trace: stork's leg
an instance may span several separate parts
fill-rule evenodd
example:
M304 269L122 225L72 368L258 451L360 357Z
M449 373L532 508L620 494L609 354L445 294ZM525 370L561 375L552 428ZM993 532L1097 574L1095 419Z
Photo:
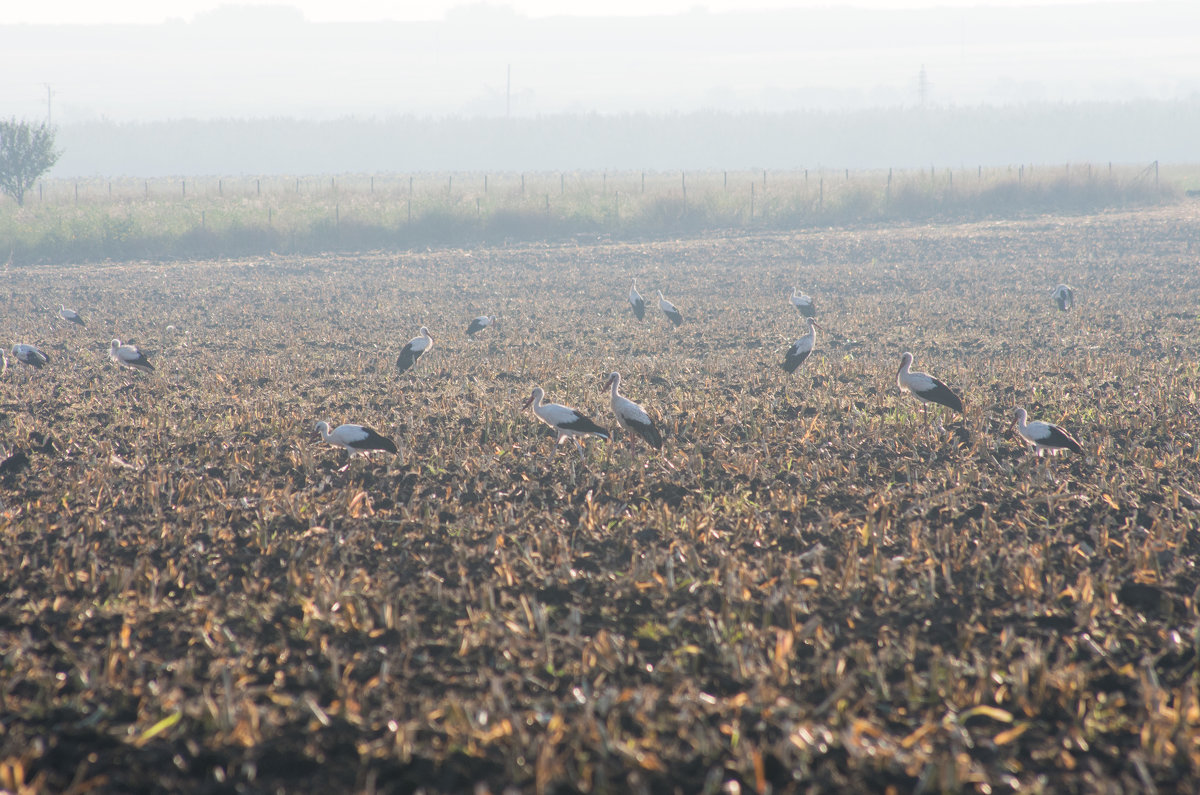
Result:
M574 443L580 456L581 461L587 461L582 446L576 437L571 437L572 442Z

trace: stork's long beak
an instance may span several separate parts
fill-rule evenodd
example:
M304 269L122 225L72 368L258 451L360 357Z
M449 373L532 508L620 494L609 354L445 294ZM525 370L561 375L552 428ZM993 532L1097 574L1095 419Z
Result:
M533 401L532 395L524 401L522 405L522 410L527 409L531 405Z
M610 375L601 388L601 392L608 390L611 386L613 379Z

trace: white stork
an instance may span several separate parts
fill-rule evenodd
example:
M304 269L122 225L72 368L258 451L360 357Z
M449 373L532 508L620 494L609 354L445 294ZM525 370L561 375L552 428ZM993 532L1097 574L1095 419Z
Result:
M418 337L411 339L404 347L399 355L396 363L400 373L404 373L415 365L418 359L432 347L433 342L426 327L422 326Z
M633 434L638 436L655 449L662 449L662 438L658 429L648 414L641 406L618 393L621 379L620 373L613 371L609 377L604 388L611 388L611 407L620 427Z
M123 345L119 339L113 339L110 344L110 359L122 367L130 369L134 369L149 373L154 371L154 367L150 363L145 355L134 345L127 344Z
M897 378L897 383L901 391L909 392L924 403L932 403L943 406L961 414L963 410L962 400L945 383L927 373L910 371L914 356L909 352L905 352L902 356Z
M661 290L658 290L658 303L659 307L666 317L676 326L682 325L683 317L677 308L670 302L665 299Z
M373 451L385 451L397 454L397 447L392 440L363 425L344 423L331 432L328 423L320 421L315 424L315 430L325 442L341 447L348 452L347 468L354 456L360 453L365 455Z
M1060 284L1051 291L1051 296L1060 310L1065 311L1073 307L1074 301L1074 293L1072 288L1065 284Z
M634 314L639 321L644 320L645 310L645 301L636 288L636 280L635 278L630 290L628 299Z
M797 340L789 349L781 366L789 374L793 373L808 359L814 348L818 325L812 316L808 316L807 321L809 328L808 333Z
M802 292L798 293L797 289L793 287L791 296L789 300L792 305L798 310L803 317L810 318L815 317L816 312L813 300L810 296Z
M66 308L64 304L60 304L60 309L58 313L59 317L68 322L73 323L82 327L86 324L76 310Z
M472 337L479 332L487 328L493 324L495 320L495 316L488 316L479 316L474 318L466 329L466 333L468 337Z
M557 434L556 446L569 438L574 442L582 460L584 456L583 449L576 437L592 435L604 439L610 439L609 433L590 419L574 409L556 403L542 404L545 392L539 387L535 387L530 396L523 404L522 409L532 406L535 414L540 420L551 427Z
M1053 456L1064 450L1070 450L1076 453L1084 453L1081 445L1068 433L1058 425L1039 421L1027 422L1027 411L1023 408L1018 408L1015 413L1014 421L1011 427L1015 427L1020 435L1036 452L1039 458L1047 451Z
M13 345L10 352L15 359L23 363L36 369L40 369L50 362L50 357L33 345L19 343Z

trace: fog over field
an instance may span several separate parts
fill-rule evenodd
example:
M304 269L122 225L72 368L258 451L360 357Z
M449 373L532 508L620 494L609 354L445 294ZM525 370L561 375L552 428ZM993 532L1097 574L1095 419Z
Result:
M13 23L13 11L0 15L0 117L50 118L62 128L67 153L55 175L209 173L364 169L360 159L387 169L478 167L506 169L731 167L868 166L1029 161L1193 159L1200 74L1200 4L1168 1L965 5L891 4L881 8L865 3L738 11L723 6L641 15L546 8L482 4L453 7L432 20L324 21L311 10L290 6L224 6L148 24L83 24ZM280 128L278 121L390 124L382 136L424 151L389 154L386 147L355 143L373 130ZM231 120L273 120L266 145L249 130L225 124ZM548 141L547 119L575 121L558 131L576 136L574 141ZM763 116L783 118L782 129L756 143ZM300 141L303 158L279 158L274 143ZM730 139L726 124L705 120L752 113ZM460 125L448 136L462 146L443 146L442 119ZM982 142L977 147L945 148L939 139ZM173 122L209 123L198 135ZM661 121L683 117L685 136ZM778 142L789 138L806 151L793 154ZM512 150L531 140L532 157ZM397 132L397 119L422 133ZM1040 146L1011 146L1014 140L1034 139ZM1002 118L978 108L1008 108ZM563 150L587 163L564 163ZM859 116L884 107L890 116ZM483 119L466 134L461 123ZM937 150L907 140L936 141ZM696 147L695 156L673 156Z

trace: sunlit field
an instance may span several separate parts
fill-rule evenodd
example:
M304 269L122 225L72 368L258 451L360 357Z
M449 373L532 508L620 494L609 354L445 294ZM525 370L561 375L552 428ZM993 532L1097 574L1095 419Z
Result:
M947 223L877 223L787 232L765 228L639 243L598 239L345 255L270 255L187 262L130 261L9 268L0 313L5 341L38 344L52 359L41 371L10 360L0 388L0 790L31 792L521 792L1189 792L1200 775L1197 590L1200 517L1200 206L1188 199L1148 209ZM586 439L584 458L520 406L534 386L613 430L615 440ZM618 434L602 384L612 370L663 431L661 452ZM965 416L930 410L896 388L903 351L963 396ZM1010 428L1016 407L1070 430L1085 452L1038 459ZM316 421L365 423L396 442L398 453L355 458L313 436ZM819 326L814 355L791 377L780 368L786 348L808 328L787 300L794 286L814 296ZM157 374L121 371L107 357L114 336L148 351ZM408 373L396 375L396 354L425 324L435 343ZM1060 281L1076 289L1077 306L1060 313L1049 294ZM633 277L650 305L639 323L625 301ZM654 303L660 288L686 318L674 329ZM498 322L469 340L463 330L481 313ZM80 310L86 328L57 320L59 304Z

